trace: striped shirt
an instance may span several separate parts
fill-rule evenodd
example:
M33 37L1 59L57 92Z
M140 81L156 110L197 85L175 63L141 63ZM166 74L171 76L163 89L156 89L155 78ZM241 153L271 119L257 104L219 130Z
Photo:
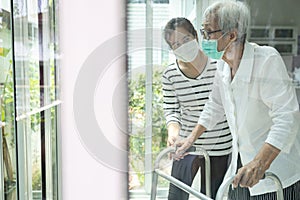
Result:
M197 124L200 115L211 91L215 73L216 71L216 61L208 60L208 64L200 75L196 78L190 78L183 74L176 63L172 64L167 67L162 76L163 92L163 96L164 100L163 107L167 125L170 123L175 122L179 123L181 127L179 135L184 138L189 135ZM231 152L232 140L231 133L224 114L224 117L212 130L204 132L194 143L195 146L200 146L208 151L209 155L214 156L220 156L229 154Z

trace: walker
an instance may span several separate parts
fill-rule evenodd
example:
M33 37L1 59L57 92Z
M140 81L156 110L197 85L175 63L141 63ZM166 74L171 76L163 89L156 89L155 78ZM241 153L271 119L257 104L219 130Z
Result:
M210 187L206 187L206 195L194 189L182 182L168 174L159 169L159 163L164 156L169 153L177 151L175 147L168 147L159 153L157 157L155 162L153 175L152 179L151 200L155 200L157 191L158 176L160 176L186 192L191 194L196 197L202 200L211 200L211 191ZM205 169L206 185L210 185L210 179L211 175L210 168L210 161L208 153L204 149L200 147L195 147L193 146L186 151L193 155L203 155L205 159ZM266 172L264 178L268 178L274 181L277 187L277 200L284 200L283 195L283 188L280 179L274 174L270 172ZM216 200L222 200L223 196L228 190L228 188L234 179L234 175L224 180L219 189L216 196Z

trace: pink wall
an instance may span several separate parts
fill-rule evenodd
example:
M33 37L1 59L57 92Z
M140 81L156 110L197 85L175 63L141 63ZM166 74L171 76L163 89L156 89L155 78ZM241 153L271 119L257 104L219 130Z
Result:
M106 1L94 0L62 0L59 5L60 15L60 39L61 53L60 68L62 85L61 89L62 107L61 141L62 151L62 196L64 200L84 200L105 199L116 200L127 199L127 168L126 99L126 84L124 80L126 67L124 54L125 48L125 1L115 0ZM90 79L85 77L85 82L78 81L85 70L89 71L89 66L94 64L99 67L90 70ZM85 106L94 108L83 114L79 114ZM98 128L89 125L90 121L97 121ZM94 92L91 98L85 92L90 90ZM92 63L87 66L87 62ZM84 88L86 83L86 91ZM85 131L82 130L86 126Z

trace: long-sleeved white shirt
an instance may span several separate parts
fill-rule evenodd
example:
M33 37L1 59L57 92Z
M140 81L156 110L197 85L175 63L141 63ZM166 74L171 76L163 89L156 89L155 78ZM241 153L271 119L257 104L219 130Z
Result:
M244 165L253 160L265 142L268 143L281 150L280 154L276 158L271 165L268 171L275 173L280 179L285 188L300 180L300 132L299 125L300 121L299 112L299 105L296 97L295 90L287 73L286 68L278 52L272 47L261 46L251 43L245 42L244 51L241 62L233 80L231 80L231 73L229 65L223 61L218 62L218 69L215 77L213 89L209 101L207 102L198 122L209 130L214 127L219 118L226 114L229 126L233 136L232 162L227 172L226 177L236 174L238 153L240 154L242 164ZM272 181L268 180L261 180L259 183L250 189L251 195L256 195L274 191L276 187Z

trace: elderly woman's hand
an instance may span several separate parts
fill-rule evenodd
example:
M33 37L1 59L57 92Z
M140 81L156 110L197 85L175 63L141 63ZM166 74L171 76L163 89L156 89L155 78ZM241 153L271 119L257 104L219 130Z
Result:
M239 184L240 186L241 187L252 187L259 182L259 180L263 178L264 174L274 160L280 152L280 150L270 144L266 143L265 143L256 156L253 160L239 169L238 172L233 181L233 187L236 188Z
M237 174L234 179L233 183L232 183L234 188L236 188L239 184L240 186L241 187L252 187L259 182L260 179L262 179L266 170L261 163L257 160L254 160L239 169Z
M173 157L175 160L179 160L185 158L183 157L189 154L185 152L188 151L186 150L192 146L194 142L194 138L193 139L192 135L191 135L186 138L179 140L178 139L175 143L176 148L177 147L176 151Z
M188 154L187 152L186 154L187 149L189 149L200 135L206 130L206 128L200 124L197 124L190 135L186 138L181 140L177 140L175 143L175 145L177 148L176 153L175 151L174 159L178 160L183 158L184 156Z

